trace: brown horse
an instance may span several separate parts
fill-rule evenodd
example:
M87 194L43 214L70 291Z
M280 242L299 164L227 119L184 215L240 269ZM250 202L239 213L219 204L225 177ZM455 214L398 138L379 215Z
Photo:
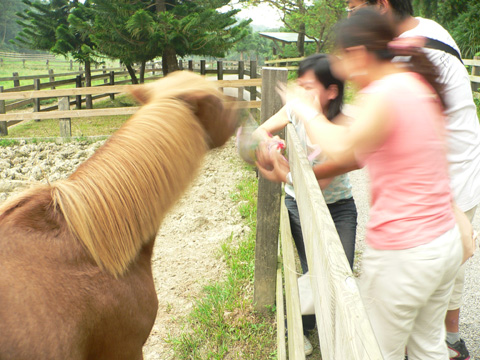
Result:
M200 76L189 73L177 72L151 84L132 87L132 94L145 105L121 127L91 158L80 166L68 179L28 190L0 207L0 360L143 359L142 348L152 328L157 313L157 301L151 269L151 256L156 234L167 211L182 194L194 177L208 149L223 145L233 132L236 125L236 110L225 105L222 93Z

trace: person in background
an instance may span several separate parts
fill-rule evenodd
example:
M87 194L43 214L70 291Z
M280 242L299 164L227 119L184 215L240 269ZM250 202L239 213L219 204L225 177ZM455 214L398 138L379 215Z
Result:
M395 39L395 31L386 17L371 9L358 9L353 16L340 24L337 33L337 46L341 59L333 65L334 74L343 79L352 81L361 89L356 101L358 112L351 126L339 126L329 120L310 103L299 88L289 103L294 104L293 111L301 120L313 144L318 144L329 158L343 166L356 163L368 169L371 185L371 206L366 238L367 246L363 255L362 272L359 283L360 292L376 338L385 359L399 360L404 358L406 348L411 359L448 360L443 322L455 277L463 258L462 244L459 230L455 222L452 194L450 190L445 147L445 122L443 111L445 104L442 87L436 80L435 68L421 50L418 41ZM400 66L391 60L399 54L409 59Z
M382 14L393 22L396 36L401 38L424 37L431 39L427 43L424 51L429 59L435 66L439 74L439 82L444 85L443 95L445 99L445 113L447 117L447 139L448 147L447 158L449 163L450 181L451 186L457 206L466 214L468 219L472 221L477 207L480 202L480 148L480 125L473 97L468 73L461 60L460 52L454 40L442 26L431 20L413 16L413 9L411 0L349 0L347 10L351 14L369 5L375 6ZM464 340L460 338L459 329L459 319L465 275L465 263L458 272L445 320L446 332L446 340L449 350L449 356L451 360L468 360L470 356ZM317 167L317 177L335 175L343 171L332 172L331 169ZM351 163L350 168L355 168Z
M257 153L259 168L263 176L272 181L285 182L285 204L288 210L291 231L298 253L303 273L308 272L308 267L298 208L296 203L295 192L288 166L285 162L284 172L277 173L278 165L269 170L261 165L270 161L269 149L275 149L277 138L272 138L271 135L281 130L291 123L295 128L296 132L312 166L322 161L321 149L312 145L306 133L302 122L298 121L287 103L282 109L258 127L252 135L260 144ZM306 58L299 63L297 84L305 90L312 97L319 99L317 110L322 111L328 119L332 119L340 115L343 103L344 83L332 75L330 67L331 56L324 54L315 54ZM350 182L347 173L333 178L319 180L319 184L333 220L350 266L353 269L355 247L355 242L357 222L357 211L352 195ZM315 324L314 316L303 316L304 335L308 336L308 331L314 328ZM306 355L312 352L306 350ZM307 344L306 349L312 347Z

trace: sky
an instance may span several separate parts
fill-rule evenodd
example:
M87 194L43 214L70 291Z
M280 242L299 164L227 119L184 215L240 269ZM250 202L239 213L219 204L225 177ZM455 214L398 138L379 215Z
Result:
M277 10L266 4L262 3L261 5L254 7L252 6L246 9L242 9L237 15L238 17L243 18L251 18L252 20L251 26L263 26L267 28L277 28L283 25L280 19L280 16Z

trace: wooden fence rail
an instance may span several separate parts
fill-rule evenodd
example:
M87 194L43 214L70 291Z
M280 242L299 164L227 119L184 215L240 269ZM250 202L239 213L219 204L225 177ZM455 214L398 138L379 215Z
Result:
M351 271L336 229L315 177L293 126L288 124L287 133L288 155L302 227L309 269L309 275L314 299L317 327L323 359L374 359L381 360L382 356L372 330L357 287L356 281ZM293 272L296 278L295 267L284 268L284 273ZM289 226L282 225L283 230L290 230ZM282 233L282 245L284 245L283 238L289 238ZM287 251L288 247L284 246L283 251Z
M358 360L362 359L381 360L382 357L361 300L358 289L330 214L312 170L293 126L289 124L286 129L288 155L294 183L309 267L311 283L314 295L317 326L323 359L341 359ZM258 187L257 216L257 228L255 252L254 301L257 310L261 311L270 305L277 304L277 354L279 360L287 359L287 346L289 359L305 360L302 322L293 242L286 208L281 198L281 186L260 177ZM286 83L288 71L286 68L262 68L262 108L261 118L264 122L282 107L282 101L274 89L278 82ZM285 313L286 313L288 333L288 347L285 341ZM282 281L282 269L284 274L285 288Z
M462 59L465 66L472 66L470 80L472 84L472 89L474 92L473 96L478 99L480 99L480 94L478 93L480 88L480 56L474 56L474 59ZM304 59L302 56L298 58L291 58L268 60L264 63L273 66L278 66L293 71L298 69L297 63Z
M7 135L9 126L16 124L21 121L35 119L35 120L48 119L65 119L100 116L126 115L135 113L138 109L137 107L127 107L102 109L70 110L65 104L71 104L70 99L76 97L84 95L98 95L107 96L110 94L127 93L129 88L137 85L104 85L106 86L85 87L65 89L47 90L38 90L15 92L1 92L0 86L0 135ZM38 104L37 107L37 112L29 113L17 113L5 114L6 110L5 100L21 99L24 101L34 101L37 105L40 98L56 98L63 104L63 108L56 111L38 112ZM217 85L222 88L229 88L258 87L262 85L261 79L246 79L242 80L216 80ZM254 101L243 101L238 103L239 108L255 109L261 107L261 101L256 100ZM61 132L61 137L71 137L71 132ZM61 124L61 129L66 127Z
M295 188L308 262L311 285L314 297L317 326L323 359L382 360L381 354L362 303L355 279L351 271L332 219L312 170L293 126L289 124L286 129L286 136L289 161ZM288 214L281 197L282 190L279 184L272 183L260 177L258 187L257 218L257 231L255 254L254 301L257 310L261 311L270 305L277 305L277 356L279 360L290 359L305 360L303 332L293 240L291 235ZM286 68L263 68L262 73L262 110L261 119L265 121L282 107L281 100L274 89L278 81L286 83L288 71ZM288 337L288 347L285 339L285 314L287 319Z

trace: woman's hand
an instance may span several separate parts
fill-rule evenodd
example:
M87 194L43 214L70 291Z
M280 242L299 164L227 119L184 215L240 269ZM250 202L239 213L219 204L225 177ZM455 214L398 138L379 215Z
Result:
M260 142L256 150L256 154L257 164L260 164L261 166L270 170L273 166L271 157L273 153L272 150L276 152L281 152L285 147L285 142L279 136L275 136L264 140Z
M263 144L258 148L262 147L262 155L259 154L257 149L257 158L258 160L256 164L260 172L264 178L273 182L286 182L286 176L290 171L289 164L287 160L282 154L280 150L275 146L268 147L268 144Z

